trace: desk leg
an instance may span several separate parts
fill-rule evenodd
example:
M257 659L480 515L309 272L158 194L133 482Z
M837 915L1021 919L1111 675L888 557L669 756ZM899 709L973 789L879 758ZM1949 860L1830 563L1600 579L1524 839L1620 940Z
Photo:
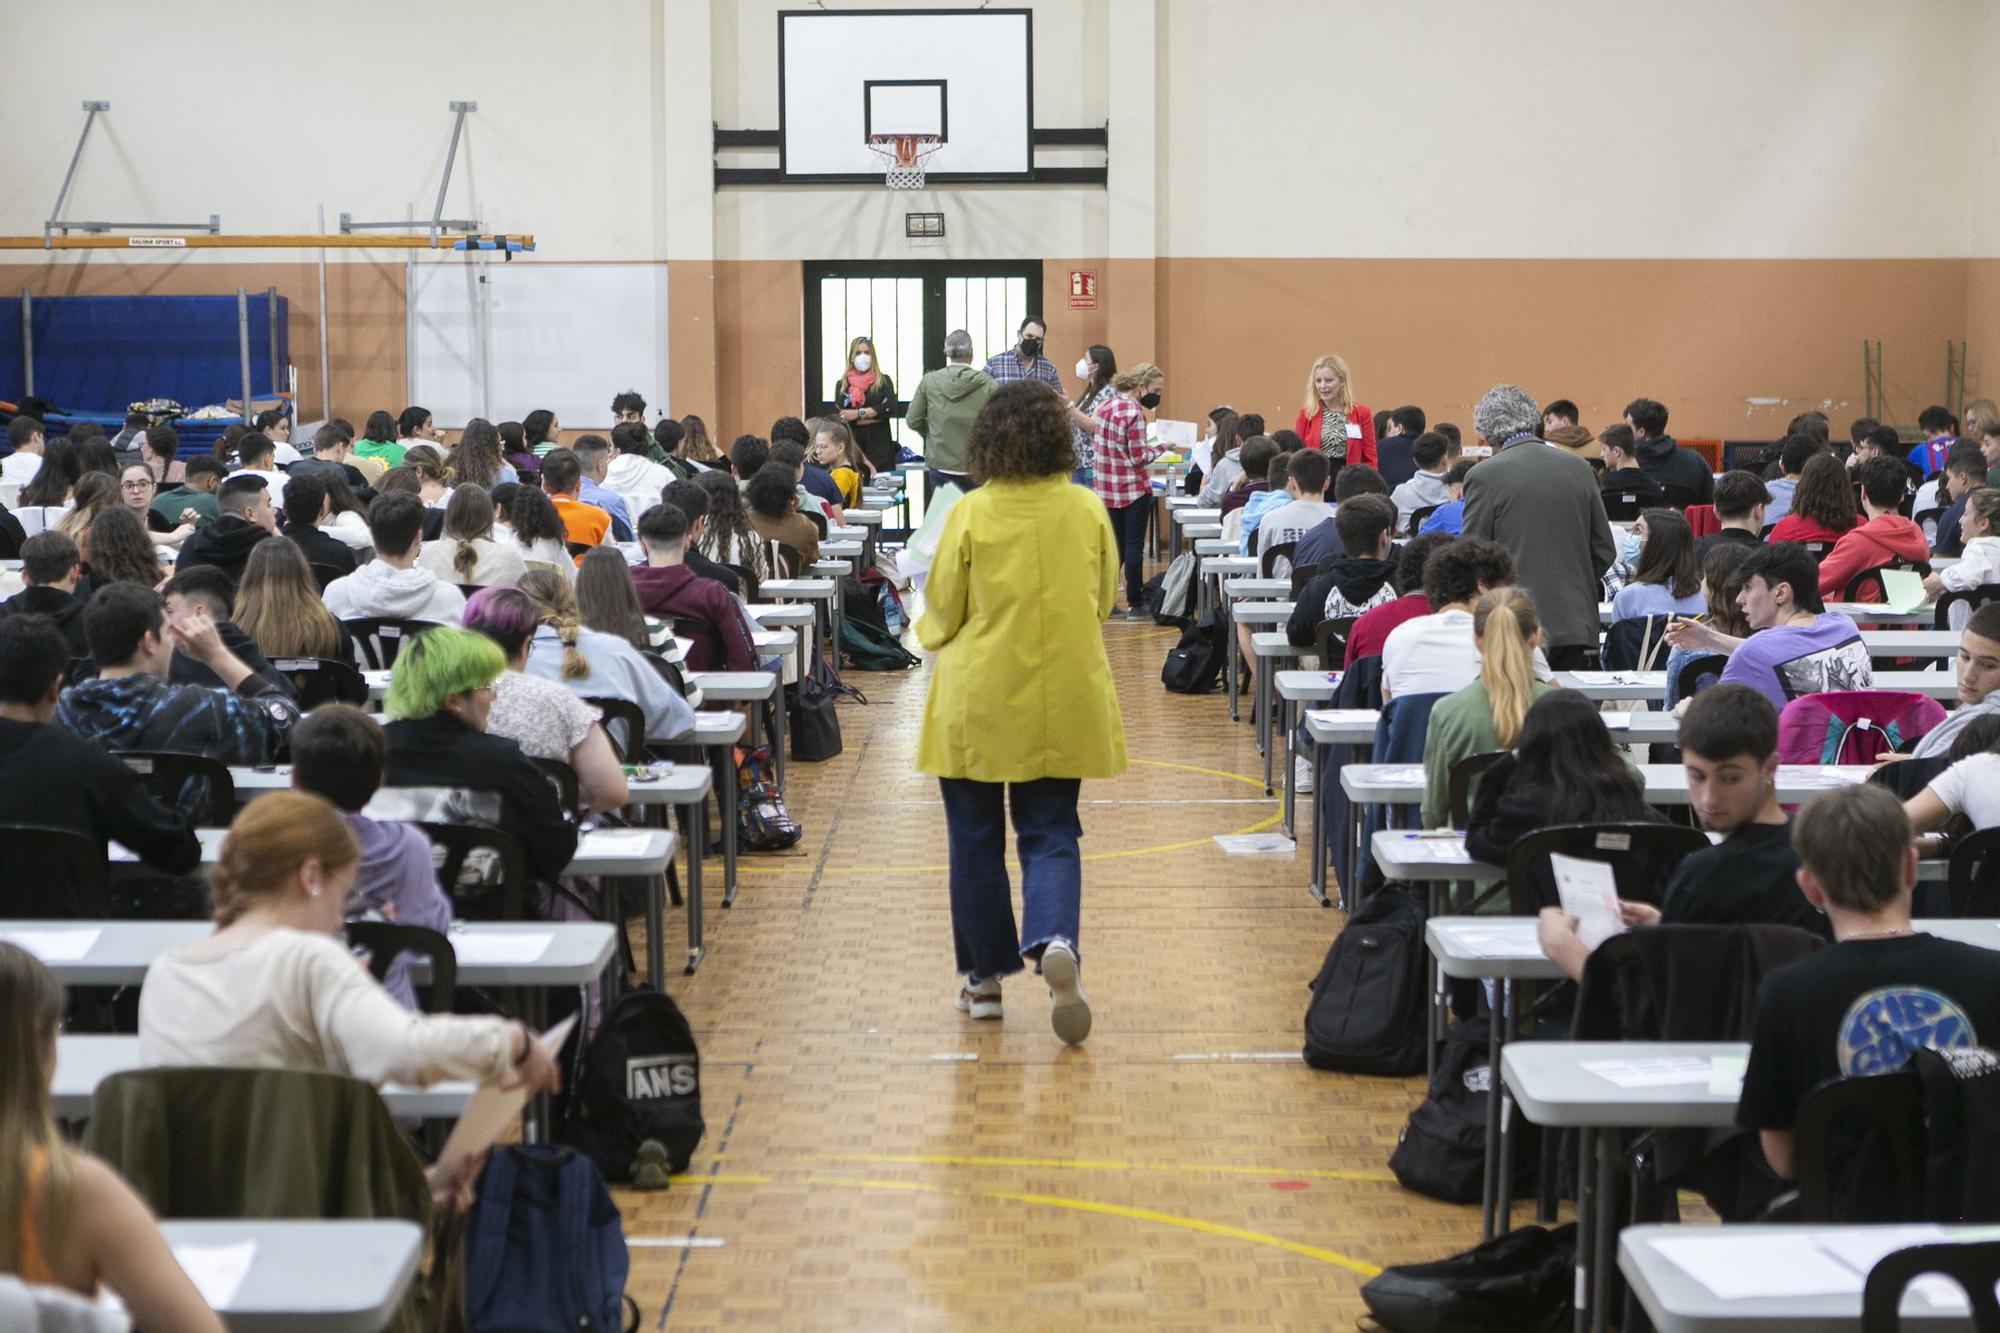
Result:
M725 895L722 905L727 908L733 905L738 886L737 862L739 825L739 792L732 765L725 763L717 778L719 784L718 803L725 874ZM728 754L729 746L721 747L724 755Z
M1482 1189L1482 1240L1489 1240L1507 1228L1499 1211L1502 1165L1500 1158L1502 1081L1500 1075L1500 1063L1504 1029L1508 1021L1512 995L1512 982L1503 979L1496 984L1493 1002L1489 1007L1488 1053L1490 1085L1485 1120L1485 1152Z
M1235 636L1231 602L1223 595L1220 623L1221 632L1225 640L1225 666L1228 712L1231 721L1240 721L1238 682L1239 647ZM1222 597L1222 591L1218 587L1217 594Z
M782 682L773 695L772 734L773 738L775 781L779 795L783 795L786 787L787 755L786 737L788 724Z
M1295 826L1296 770L1292 746L1294 730L1291 701L1281 698L1275 702L1278 713L1278 725L1283 734L1283 797L1281 815L1281 831L1296 842Z
M1430 954L1427 960L1430 985L1430 1002L1427 1013L1426 1072L1427 1083L1435 1074L1441 1040L1449 1021L1446 1007L1447 981L1436 954ZM1427 919L1441 914L1443 887L1440 881L1429 881L1423 885L1427 901Z
M688 958L684 973L692 975L699 965L703 951L703 849L701 844L705 841L705 816L701 805L683 806L683 828L687 835L686 841L688 866L687 913ZM663 955L660 960L661 976L655 984L664 994ZM649 948L649 969L654 965L655 953Z
M1256 661L1255 684L1257 695L1254 706L1263 761L1264 792L1268 796L1273 794L1273 752L1276 747L1273 722L1273 710L1270 685L1274 672L1275 659L1260 656Z
M531 1097L524 1109L523 1138L527 1144L548 1143L552 1133L552 1110L550 1095L544 1090ZM548 1029L546 991L538 987L526 987L518 991L518 1010L524 1025L531 1034L543 1033Z
M1590 1280L1590 1333L1604 1333L1608 1325L1611 1289L1616 1284L1613 1251L1619 1227L1615 1203L1617 1192L1616 1174L1618 1150L1624 1139L1620 1130L1603 1128L1597 1136L1595 1215L1588 1242L1592 1247L1592 1270ZM1579 1226L1579 1244L1586 1243L1583 1228Z
M1322 907L1330 906L1330 898L1327 890L1329 837L1322 814L1322 802L1327 779L1330 745L1316 744L1313 751L1313 762L1315 774L1312 808L1312 864L1309 892Z
M1592 1301L1596 1294L1592 1289L1594 1249L1592 1238L1598 1204L1596 1162L1600 1130L1585 1125L1579 1129L1577 1208L1577 1244L1573 1328L1574 1333L1589 1333Z
M646 958L646 976L648 985L664 994L664 922L666 877L664 871L647 882L645 914L647 933ZM697 910L693 905L694 899L690 897L688 910L691 924Z

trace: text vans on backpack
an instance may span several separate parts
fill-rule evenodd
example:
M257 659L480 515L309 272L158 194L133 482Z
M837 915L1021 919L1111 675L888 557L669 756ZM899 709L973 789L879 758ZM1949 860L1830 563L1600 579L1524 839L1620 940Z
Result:
M587 1154L607 1180L627 1180L643 1143L654 1140L664 1146L671 1171L684 1172L705 1130L701 1109L699 1056L689 1023L669 995L638 986L614 1003L572 1071L562 1139Z
M464 1233L463 1320L466 1333L636 1332L639 1309L624 1293L630 1263L620 1215L591 1159L565 1148L516 1146L494 1149L480 1177Z

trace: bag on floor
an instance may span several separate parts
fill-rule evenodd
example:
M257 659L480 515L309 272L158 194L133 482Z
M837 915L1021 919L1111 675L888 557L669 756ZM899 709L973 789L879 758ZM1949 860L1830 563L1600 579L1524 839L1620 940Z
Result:
M1184 627L1191 623L1194 611L1194 586L1195 556L1190 552L1183 552L1170 563L1167 569L1147 583L1148 601L1156 623ZM1153 592L1157 583L1157 595Z
M918 665L920 660L903 647L899 640L886 630L849 616L843 617L840 630L840 651L851 668L862 671L901 671Z
M815 653L808 671L793 685L784 689L791 758L807 762L822 762L840 754L844 745L835 703L842 697L854 698L865 705L867 701L860 691L845 685L829 661Z
M465 1229L463 1298L466 1333L532 1333L552 1329L634 1332L639 1324L638 1308L623 1295L630 1264L619 1213L591 1159L567 1148L514 1146L494 1149L480 1177Z
M748 851L773 851L789 849L802 839L802 828L789 814L771 779L771 757L766 747L742 754L738 762L737 777L739 788L739 847Z
M869 624L886 631L887 626L877 589L885 585L878 571L865 571L862 577L844 576L842 580L842 611L844 618ZM876 575L872 582L867 578L868 573Z
M1360 1294L1376 1322L1393 1333L1560 1333L1572 1325L1577 1229L1573 1222L1552 1230L1531 1226L1507 1232L1462 1253L1442 1260L1388 1268L1362 1286Z
M1481 1199L1486 1151L1485 1132L1493 1081L1488 1060L1489 1020L1483 1015L1458 1022L1446 1032L1426 1100L1410 1114L1387 1165L1403 1188L1447 1202L1466 1203ZM1525 1132L1532 1128L1517 1117L1513 1128L1512 1158L1516 1188L1532 1177L1536 1159L1535 1145Z
M1322 968L1312 985L1305 1021L1304 1061L1316 1069L1402 1077L1424 1068L1428 1016L1427 951L1424 939L1426 909L1416 893L1386 886L1365 899L1333 941Z
M569 1073L570 1090L562 1140L588 1155L607 1180L626 1180L643 1141L656 1140L665 1148L671 1171L684 1172L706 1128L701 1112L700 1059L689 1023L670 996L639 985L624 995L612 1007Z
M1169 692L1195 694L1211 693L1220 682L1224 661L1220 614L1212 612L1208 619L1199 624L1185 627L1175 647L1169 651L1161 673L1162 684Z

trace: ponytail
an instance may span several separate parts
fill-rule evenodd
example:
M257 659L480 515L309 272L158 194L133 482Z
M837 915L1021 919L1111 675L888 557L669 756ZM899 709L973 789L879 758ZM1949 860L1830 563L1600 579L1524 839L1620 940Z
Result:
M1484 594L1474 608L1474 627L1481 651L1480 682L1487 696L1496 737L1502 747L1512 748L1531 703L1535 677L1531 640L1539 631L1539 621L1532 599L1521 589L1506 586Z
M458 577L457 582L470 584L478 562L478 552L472 540L462 537L457 539L456 546L452 559L452 566Z

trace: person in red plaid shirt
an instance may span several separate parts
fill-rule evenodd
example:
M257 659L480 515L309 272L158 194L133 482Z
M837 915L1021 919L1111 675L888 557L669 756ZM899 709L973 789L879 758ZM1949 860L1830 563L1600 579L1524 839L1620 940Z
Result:
M1150 613L1143 604L1144 539L1152 497L1151 483L1144 468L1162 449L1147 444L1147 412L1158 407L1165 376L1158 366L1147 361L1112 379L1113 393L1101 400L1093 412L1098 425L1095 449L1093 487L1105 504L1116 535L1126 581L1129 619L1149 618Z

